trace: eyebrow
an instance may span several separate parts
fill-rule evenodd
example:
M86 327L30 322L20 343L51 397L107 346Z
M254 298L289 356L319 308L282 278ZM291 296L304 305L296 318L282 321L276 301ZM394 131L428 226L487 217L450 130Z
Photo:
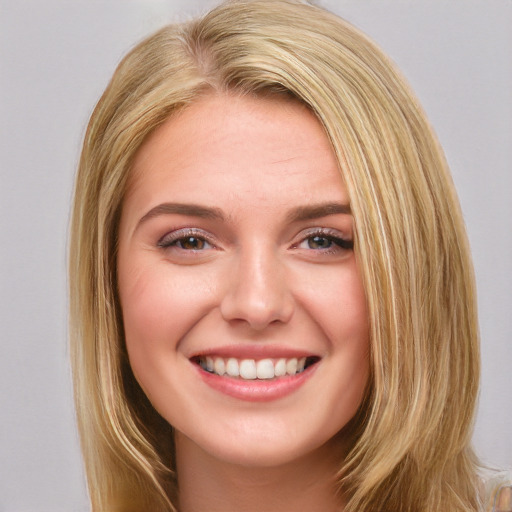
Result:
M172 203L163 203L156 206L150 210L139 220L138 225L150 219L161 215L176 214L201 218L216 220L223 220L224 216L221 209L213 207L207 207L194 204Z
M345 203L328 202L314 205L302 206L295 208L288 213L287 219L290 223L314 219L337 214L344 214L351 215L351 210L350 205Z
M207 207L194 204L172 203L161 203L150 210L138 221L138 226L150 219L162 215L175 214L195 217L213 220L224 220L225 216L220 208L212 207ZM287 216L287 221L291 223L323 217L338 214L351 214L351 210L349 205L344 203L329 202L312 205L296 207L289 212Z

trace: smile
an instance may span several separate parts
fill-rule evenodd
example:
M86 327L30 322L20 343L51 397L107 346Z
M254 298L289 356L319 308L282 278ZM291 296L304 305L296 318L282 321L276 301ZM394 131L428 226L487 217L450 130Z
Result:
M204 356L197 358L197 362L202 369L208 372L219 376L223 376L245 380L270 380L276 378L288 376L293 376L302 372L308 367L315 363L317 358L312 357L292 358L283 358L275 359L267 358L258 360L252 359L239 359L232 357L229 358Z
M223 356L211 354L207 355L199 355L192 357L191 361L198 371L203 382L216 391L240 400L256 402L265 402L280 399L298 390L310 379L319 365L320 356L275 357L249 358L247 353L237 358L226 354Z

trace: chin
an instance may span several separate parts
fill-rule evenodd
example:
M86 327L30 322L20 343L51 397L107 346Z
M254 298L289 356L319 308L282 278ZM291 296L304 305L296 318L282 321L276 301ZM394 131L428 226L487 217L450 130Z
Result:
M238 428L222 429L217 437L214 432L210 431L208 437L198 436L195 440L180 433L176 434L181 438L187 438L179 440L185 450L195 444L195 450L221 463L249 468L276 468L295 463L302 459L313 458L319 456L323 458L327 454L337 453L341 449L342 443L337 431L333 433L326 431L316 431L310 427L301 431L294 431L289 427L282 425L284 429L272 428L259 422L252 423L246 422L243 426L238 424Z

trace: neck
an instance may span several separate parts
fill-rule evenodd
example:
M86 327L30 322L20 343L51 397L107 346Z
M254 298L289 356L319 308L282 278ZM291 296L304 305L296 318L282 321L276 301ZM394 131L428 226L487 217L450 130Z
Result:
M335 476L339 468L341 448L334 448L331 442L300 459L274 467L251 467L235 464L220 460L207 453L185 436L176 431L176 464L178 477L180 512L261 512L281 512L286 509L296 512L310 512L315 509L324 512L340 512L344 509L342 500L336 492Z

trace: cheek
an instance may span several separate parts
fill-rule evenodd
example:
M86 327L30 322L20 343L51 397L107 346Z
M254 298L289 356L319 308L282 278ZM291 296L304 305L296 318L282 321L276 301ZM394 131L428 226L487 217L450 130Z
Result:
M338 372L326 377L325 387L332 386L334 391L333 402L326 405L332 412L334 416L339 416L341 425L347 421L347 410L351 418L361 403L370 373L370 364L369 317L366 296L355 259L335 272L327 272L323 279L317 276L317 284L321 285L314 288L309 287L308 304L309 310L328 341L329 358Z
M210 300L208 292L197 280L173 271L168 262L141 262L134 258L127 263L126 259L118 268L118 280L126 346L131 367L135 377L150 400L165 418L172 421L162 404L166 404L169 396L179 395L180 389L176 387L176 380L173 376L179 374L181 361L179 354L180 342L201 318Z
M333 269L327 267L310 276L308 280L303 279L309 274L301 273L301 288L297 295L330 342L332 348L339 345L351 346L353 350L367 354L368 350L369 324L369 318L366 297L355 258L344 266L333 271Z
M151 339L166 336L170 338L181 337L188 324L195 322L211 299L210 288L204 280L178 272L173 272L171 266L166 262L146 266L137 264L134 260L131 265L124 267L120 264L119 273L119 289L125 332L127 339L144 337Z
M370 329L367 302L360 275L354 262L353 272L349 273L341 285L344 291L336 305L338 313L331 312L334 320L333 326L339 334L333 338L336 348L347 354L346 362L359 370L354 373L354 383L359 385L361 396L369 376L369 356L370 348L369 335Z
M166 349L172 348L173 340L168 334L176 330L173 319L175 314L173 310L177 305L169 302L173 295L168 292L169 288L163 281L157 282L153 280L151 272L137 270L120 266L118 274L119 289L126 346L132 370L137 380L148 396L148 390L152 388L148 383L148 378L157 371L158 365Z
M152 339L159 330L165 330L168 324L172 324L173 310L178 305L173 303L172 285L167 283L163 280L155 280L152 273L147 271L130 272L119 272L119 287L123 320L127 342L131 342L143 338Z

